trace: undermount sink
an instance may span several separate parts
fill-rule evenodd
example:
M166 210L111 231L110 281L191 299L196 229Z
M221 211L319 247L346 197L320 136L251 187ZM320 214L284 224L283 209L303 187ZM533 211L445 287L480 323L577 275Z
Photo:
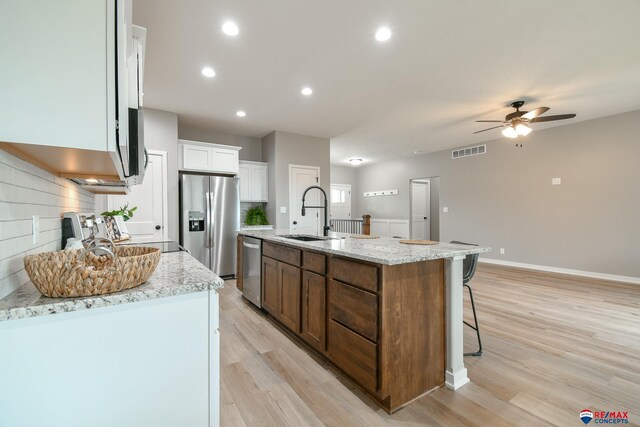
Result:
M293 235L283 235L278 237L280 237L301 241L316 241L331 240L340 239L338 238L327 237L319 236L307 235L299 234L295 234Z

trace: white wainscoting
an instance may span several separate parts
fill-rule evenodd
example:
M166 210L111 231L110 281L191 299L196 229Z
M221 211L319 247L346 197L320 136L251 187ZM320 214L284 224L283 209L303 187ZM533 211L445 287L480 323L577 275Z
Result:
M392 237L409 238L409 220L399 219L387 219L371 218L371 235L386 237Z

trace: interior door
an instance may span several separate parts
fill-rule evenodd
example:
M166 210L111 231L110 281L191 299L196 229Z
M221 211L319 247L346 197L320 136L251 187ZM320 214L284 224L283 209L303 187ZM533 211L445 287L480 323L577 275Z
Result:
M413 181L411 184L412 195L411 202L412 209L411 216L411 238L416 239L430 239L430 182L425 180L426 181Z
M351 219L351 185L335 184L331 184L331 194L330 198L331 208L331 218L336 219Z
M127 230L132 237L152 241L161 241L167 238L166 233L166 220L165 216L167 191L165 187L166 179L166 165L163 159L163 155L159 153L149 153L149 161L142 184L132 186L128 195L107 195L107 210L113 210L118 209L128 204L129 208L138 206L133 217L126 224Z
M306 188L315 185L319 185L319 167L290 165L289 183L290 187L289 195L290 203L290 229L298 233L303 233L322 234L321 226L323 219L323 213L322 209L307 209L305 217L301 215L302 200L302 196ZM324 198L319 190L313 189L307 193L305 201L305 206L319 206L324 202Z

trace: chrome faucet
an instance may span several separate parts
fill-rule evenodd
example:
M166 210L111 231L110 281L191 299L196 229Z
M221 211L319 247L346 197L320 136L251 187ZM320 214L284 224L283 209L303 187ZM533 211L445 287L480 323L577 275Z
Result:
M329 234L330 227L328 225L328 209L327 196L325 191L319 186L310 186L303 192L302 199L302 207L301 212L302 216L306 216L306 208L324 209L324 221L323 234L326 238ZM307 192L312 189L317 189L321 191L324 197L324 206L305 206L305 199Z

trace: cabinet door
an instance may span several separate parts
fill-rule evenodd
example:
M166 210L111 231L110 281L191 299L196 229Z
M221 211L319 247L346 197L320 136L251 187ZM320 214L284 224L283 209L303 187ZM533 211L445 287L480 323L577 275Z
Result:
M280 294L279 277L279 262L267 257L262 257L262 304L263 308L273 315L279 318L279 298Z
M211 169L212 162L211 157L212 152L211 148L195 145L183 144L183 169L202 170L207 171Z
M239 163L239 155L238 151L234 150L230 150L219 148L212 148L211 151L212 155L210 168L213 172L230 173L238 173Z
M254 201L268 201L268 174L267 172L268 170L266 165L251 165L251 199Z
M312 346L320 351L325 351L325 312L326 280L324 276L308 271L304 271L302 285L302 337Z
M251 193L252 184L251 179L251 166L247 164L240 164L239 167L240 196L240 200L241 202L254 200Z
M284 263L279 263L279 282L280 302L278 319L287 327L296 333L300 333L300 307L301 285L301 269Z

